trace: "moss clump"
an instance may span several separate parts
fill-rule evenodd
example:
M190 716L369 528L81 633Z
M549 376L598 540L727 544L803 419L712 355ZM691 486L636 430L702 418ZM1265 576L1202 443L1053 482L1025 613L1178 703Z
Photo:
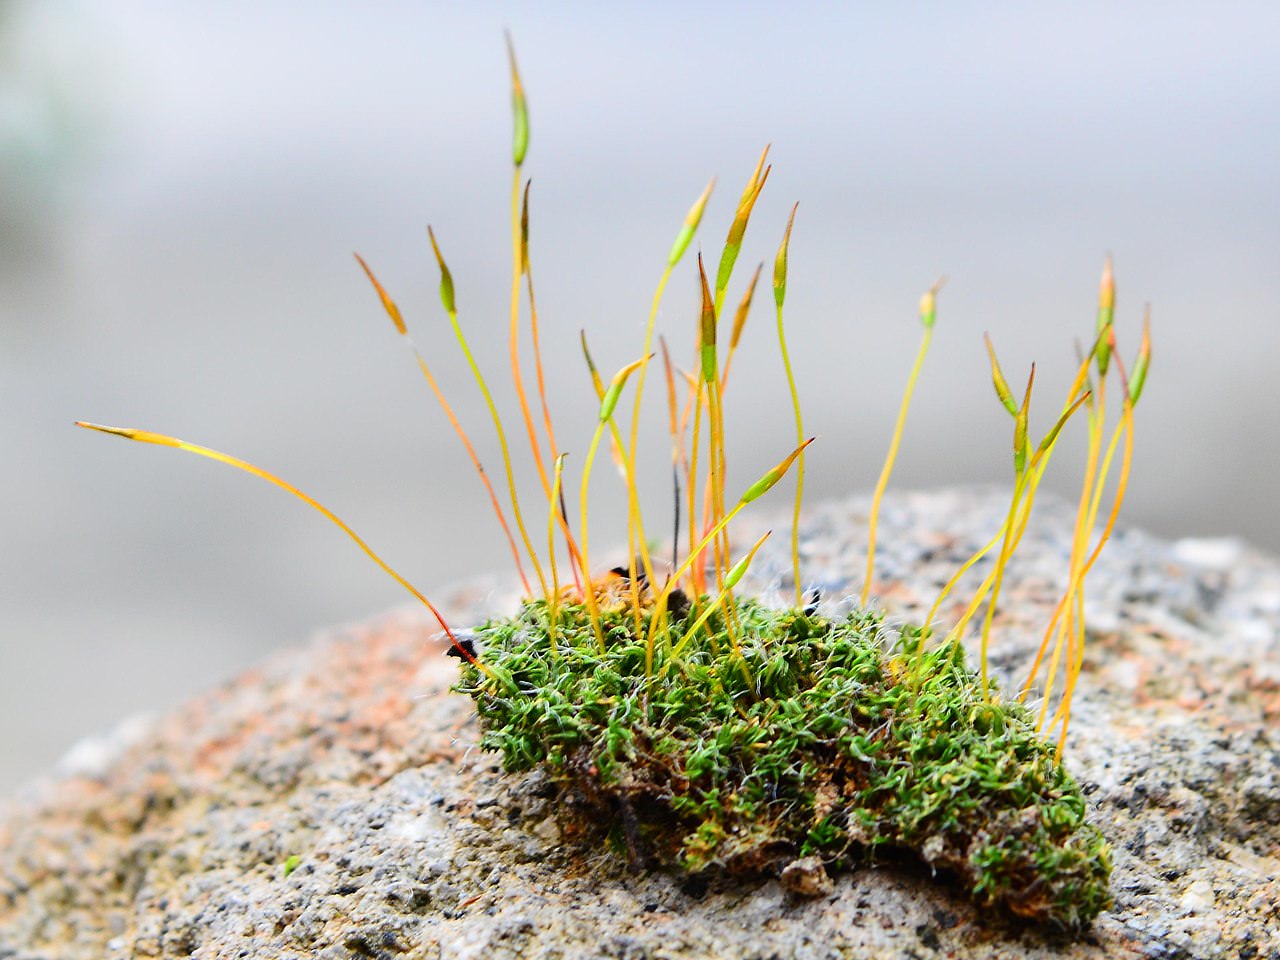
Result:
M771 874L799 856L818 856L830 867L851 866L883 849L911 850L929 866L950 871L983 905L1000 904L1019 916L1078 929L1109 905L1109 846L1086 820L1083 795L1020 705L986 701L957 644L913 657L915 630L888 631L880 615L862 610L839 622L741 600L734 606L741 657L734 651L718 614L678 660L662 655L681 641L681 622L660 636L656 668L646 676L646 649L628 609L605 612L603 651L581 606L560 606L552 644L543 601L527 603L515 618L491 621L477 631L489 676L466 664L460 689L474 698L484 725L483 747L501 752L509 772L542 766L562 790L561 819L572 832L587 833L606 823L612 842L635 866L673 864L693 873L716 869L735 874Z

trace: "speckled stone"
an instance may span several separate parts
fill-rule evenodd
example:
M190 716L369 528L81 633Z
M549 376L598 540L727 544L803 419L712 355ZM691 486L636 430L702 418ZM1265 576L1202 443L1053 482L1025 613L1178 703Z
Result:
M631 876L616 858L560 840L547 784L538 774L509 778L475 745L480 735L468 700L447 691L457 665L417 611L398 611L285 653L165 716L137 719L72 751L58 771L26 789L0 813L0 959L149 957L398 958L678 958L1027 957L1280 958L1280 562L1233 540L1165 542L1121 529L1090 577L1090 642L1066 759L1090 795L1092 818L1115 846L1114 907L1071 944L973 908L955 887L911 862L891 861L821 881L695 882L665 873ZM895 618L920 617L958 562L993 534L1007 504L1002 492L949 490L891 498L882 519L876 594ZM1010 683L1024 673L1064 580L1072 511L1045 498L1006 585L992 659ZM804 524L803 563L836 612L860 582L865 544L865 499L815 505ZM483 585L456 592L446 610L459 625L510 610L515 598ZM765 597L789 590L789 544L779 543L752 568ZM736 530L742 542L754 538L749 520Z

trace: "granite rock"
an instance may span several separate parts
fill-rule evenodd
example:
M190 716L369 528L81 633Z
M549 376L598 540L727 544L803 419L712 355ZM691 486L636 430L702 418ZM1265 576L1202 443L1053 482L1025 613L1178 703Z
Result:
M469 700L448 691L457 668L429 621L409 608L322 636L162 716L136 719L73 750L53 774L27 787L0 812L0 958L252 957L305 958L680 958L1025 957L1280 958L1280 562L1233 540L1163 541L1122 528L1092 573L1088 592L1090 639L1066 760L1089 793L1092 819L1114 845L1114 906L1073 942L975 909L955 886L902 858L828 878L798 868L780 881L694 881L664 872L635 876L607 852L562 841L556 824L553 793L539 774L511 777L475 746L480 736ZM1002 492L948 490L893 497L882 514L876 595L895 618L920 617L960 561L991 535L1007 503ZM1023 675L1063 583L1073 510L1045 499L1007 580L992 662L1009 683ZM830 613L839 611L860 579L865 547L865 498L808 510L802 543L803 568L822 587ZM457 590L444 609L458 626L513 609L515 596L489 585ZM767 598L790 590L788 543L757 557L754 588ZM744 543L755 538L749 520L735 532Z

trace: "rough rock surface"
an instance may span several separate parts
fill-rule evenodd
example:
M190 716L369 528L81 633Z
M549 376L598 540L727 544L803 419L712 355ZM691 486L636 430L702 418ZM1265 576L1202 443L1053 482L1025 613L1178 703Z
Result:
M806 898L779 881L694 883L663 873L633 876L613 856L560 842L545 785L538 776L509 777L473 746L479 736L469 701L447 691L457 667L417 611L398 612L283 654L166 716L137 720L74 750L56 774L29 787L0 814L0 958L250 957L393 958L662 958L1033 957L1280 958L1280 563L1231 540L1163 542L1128 529L1119 533L1090 578L1091 635L1066 760L1090 792L1093 819L1115 846L1114 905L1075 943L977 911L945 880L900 860L838 876ZM898 497L881 519L878 595L894 616L920 616L956 565L998 525L1005 495L961 490ZM1021 677L1063 583L1072 511L1045 500L1007 582L994 662L1008 678ZM863 565L866 501L853 500L812 509L804 536L804 567L833 600L851 593ZM513 599L475 587L457 594L447 609L459 625L510 608ZM765 592L790 577L786 543L754 567Z

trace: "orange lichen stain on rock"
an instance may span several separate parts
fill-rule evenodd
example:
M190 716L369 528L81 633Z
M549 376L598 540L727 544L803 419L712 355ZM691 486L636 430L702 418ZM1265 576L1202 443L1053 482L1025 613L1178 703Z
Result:
M192 763L191 772L197 777L208 782L219 780L230 774L248 741L260 735L270 725L270 719L264 711L258 710L245 715L243 722L220 734L201 739L197 736L193 738Z

